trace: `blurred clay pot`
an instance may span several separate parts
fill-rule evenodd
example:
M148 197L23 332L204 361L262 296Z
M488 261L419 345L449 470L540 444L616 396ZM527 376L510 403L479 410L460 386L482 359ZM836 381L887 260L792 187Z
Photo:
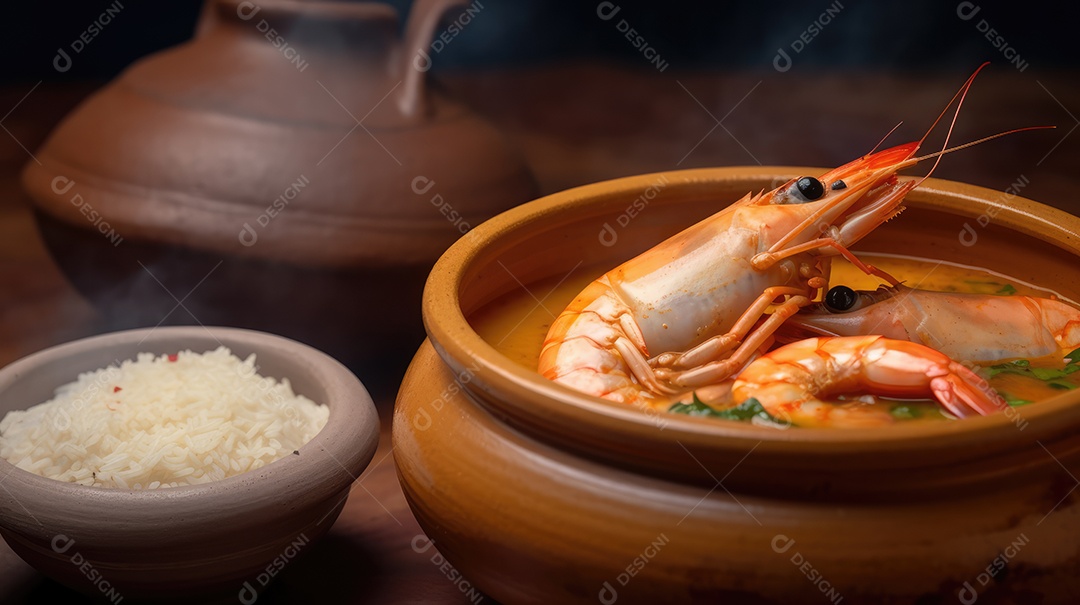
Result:
M495 217L453 246L439 261L427 282L423 309L429 339L416 354L399 393L392 435L402 486L416 517L441 553L476 586L497 600L516 603L617 602L885 602L1074 602L1080 591L1080 504L1074 476L1080 468L1080 389L1007 414L937 423L899 425L875 430L775 429L739 423L651 413L570 391L507 359L476 333L469 321L482 307L506 294L581 267L613 267L749 192L773 188L790 177L822 170L766 167L693 170L619 179L555 194ZM1080 298L1080 219L1037 203L974 186L930 179L906 198L907 212L861 241L856 250L899 253L983 266ZM650 187L654 192L640 219L618 221Z
M148 271L179 299L221 259L226 271L208 278L191 302L225 299L283 286L302 298L371 300L356 312L421 336L418 291L431 264L461 234L491 215L536 196L535 184L521 157L490 124L425 81L431 58L426 52L445 12L466 5L465 0L421 0L415 2L402 39L395 9L376 2L214 0L207 5L195 40L140 60L62 121L23 173L23 184L38 208L46 240L64 271L107 309L131 321L133 308L115 311L131 282L144 280ZM208 301L202 323L248 321L269 307L250 296L243 305L225 308ZM137 324L155 323L176 303L156 286L158 297L139 299ZM281 273L281 285L244 277ZM470 5L454 19L464 23L478 9ZM244 324L278 330L280 325Z

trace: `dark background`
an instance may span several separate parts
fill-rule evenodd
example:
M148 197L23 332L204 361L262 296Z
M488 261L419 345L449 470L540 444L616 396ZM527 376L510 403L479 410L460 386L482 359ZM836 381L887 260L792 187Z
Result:
M1027 71L1077 67L1076 28L1079 12L1073 3L1035 2L975 2L980 10L970 22L958 18L956 1L917 0L902 2L871 2L867 0L840 0L843 15L828 25L797 58L800 68L942 71L969 72L985 59L1003 65L1008 62L975 27L984 18L1030 66ZM124 8L112 23L80 54L71 70L59 75L51 65L57 49L68 46L112 1L8 2L0 29L1 77L8 82L110 78L139 57L190 39L202 3L196 0L153 2L120 0ZM674 69L770 69L778 47L786 48L818 16L836 1L772 2L660 2L641 0L620 0L615 22L625 17ZM605 58L640 66L641 56L613 26L597 17L597 2L572 0L481 0L484 17L475 19L437 58L435 70L523 66L586 58ZM388 3L407 13L410 0L395 0Z
M953 140L958 143L1019 126L1055 124L1059 130L1025 133L947 158L934 175L1002 191L1023 177L1023 195L1080 215L1080 132L1080 74L1076 43L1077 9L1050 2L977 2L980 11L969 21L957 16L957 0L886 2L839 0L843 11L796 57L793 70L779 74L772 66L778 49L790 46L835 0L771 2L670 2L617 0L620 11L611 22L598 17L596 0L479 0L484 10L435 60L434 69L451 94L498 127L523 154L543 193L630 174L708 166L772 165L837 166L865 153L900 120L907 120L890 142L916 141L968 76L985 60L993 63L973 86ZM139 58L190 39L203 3L195 0L119 0L125 8L61 73L52 66L58 50L69 46L114 0L23 0L4 3L0 36L0 366L46 347L115 329L131 307L151 315L139 324L208 322L214 288L235 289L213 259L172 283L158 263L135 269L131 284L143 285L164 307L132 295L131 306L103 304L80 294L41 237L18 177L56 123L84 98ZM347 593L349 603L464 602L456 586L409 546L420 530L404 499L390 451L389 416L406 359L391 356L381 365L350 364L373 394L383 418L382 444L362 489L356 489L333 533L307 558L285 571L264 603L319 602L318 594ZM76 602L73 596L26 565L0 541L0 603ZM282 325L294 320L325 331L329 340L355 338L346 326L381 320L354 312L306 314L261 300L261 307L276 313L282 324L261 328L303 340ZM617 29L625 18L670 67L660 74ZM422 338L417 301L387 296L389 311L412 314L416 333L397 343L411 355ZM977 28L984 18L1019 54L1028 67L1020 73ZM296 298L340 297L332 282L321 289L283 286L280 272L264 286ZM245 315L229 325L247 325L249 308L237 305ZM175 309L171 292L185 300L185 309ZM404 12L412 2L399 0L391 3ZM417 197L420 211L438 212ZM168 283L168 295L155 281Z

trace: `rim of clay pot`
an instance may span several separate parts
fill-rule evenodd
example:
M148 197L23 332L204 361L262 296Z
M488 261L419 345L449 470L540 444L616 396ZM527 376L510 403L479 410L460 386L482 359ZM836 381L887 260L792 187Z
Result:
M825 172L822 168L765 166L695 169L633 176L587 185L556 193L502 213L480 225L452 246L435 265L426 285L423 303L424 324L438 353L455 373L470 372L463 386L479 403L528 433L580 450L659 469L656 452L681 448L697 459L741 460L752 450L756 460L780 464L797 454L832 457L856 455L844 464L869 467L882 462L899 466L895 454L916 449L941 456L940 462L968 463L991 453L1002 455L1022 441L1027 448L1064 437L1066 428L1080 425L1080 390L1067 392L1024 409L1023 419L1027 422L1022 438L1013 421L1003 413L951 422L900 424L882 428L850 429L801 428L783 431L749 424L666 414L662 431L652 416L631 406L589 396L554 383L506 358L472 328L462 310L460 295L472 271L496 258L518 236L569 210L594 207L596 216L621 207L664 177L665 191L752 178L766 182ZM994 223L1036 238L1080 256L1080 218L1030 200L971 185L930 178L910 194L904 204L974 218L991 208Z
M0 369L0 396L9 397L8 391L20 381L29 380L55 366L70 363L69 383L80 373L103 368L109 364L86 367L85 355L103 351L121 352L120 360L134 359L137 352L157 352L170 343L178 343L179 349L213 350L222 344L242 358L251 350L258 361L274 350L296 373L292 376L272 376L276 379L289 378L293 386L304 381L315 383L325 389L326 400L315 402L330 406L328 422L318 434L298 449L299 455L288 455L261 468L216 481L197 485L152 489L133 489L92 487L50 479L19 468L0 458L0 475L16 506L1 499L5 527L14 522L23 528L45 527L78 506L95 511L106 518L120 520L127 531L153 528L155 523L176 524L176 511L199 511L199 520L188 519L202 528L228 520L235 522L239 513L252 518L255 510L265 510L267 517L289 516L299 509L298 501L315 502L346 490L372 458L379 438L380 422L370 395L352 372L325 353L290 339L258 331L221 327L184 326L129 330L90 337L58 345L24 357ZM21 507L23 498L43 507L33 514ZM25 409L44 401L31 401L15 409ZM272 496L258 500L251 499L257 494ZM50 385L52 390L65 383Z

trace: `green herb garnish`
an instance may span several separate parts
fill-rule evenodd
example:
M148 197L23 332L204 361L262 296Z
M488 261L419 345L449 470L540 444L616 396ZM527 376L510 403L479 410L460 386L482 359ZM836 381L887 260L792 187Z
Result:
M694 416L705 416L714 417L719 415L718 411L699 400L694 392L692 403L688 404L680 403L675 403L669 408L668 412Z
M988 376L992 378L1000 374L1013 374L1041 380L1049 387L1060 390L1070 390L1078 388L1076 384L1062 379L1080 370L1080 348L1066 355L1066 366L1059 368L1031 367L1030 361L1021 359L991 366L986 369ZM1031 404L1029 400L1014 398L1005 393L1001 393L1009 405L1014 406Z
M1001 281L991 280L963 280L963 282L969 286L969 290L975 293L982 294L1009 294L1008 289L1012 286Z
M1021 359L991 366L986 370L991 378L1001 374L1014 374L1034 378L1049 384L1055 388L1064 389L1074 389L1076 385L1060 380L1061 379L1080 370L1080 360L1070 362L1062 368L1053 368L1031 367L1029 361Z
M756 398L750 398L737 406L718 410L704 403L693 393L691 404L676 403L669 408L668 412L695 416L706 417L745 422L752 422L756 419L765 423L781 426L791 426L791 424L769 414Z
M1032 374L1041 380L1045 381L1049 381L1062 378L1076 371L1080 370L1080 366L1070 363L1061 369L1047 368L1029 368Z
M1006 284L1001 288L994 293L997 295L1011 295L1017 292L1016 288L1010 284Z
M1019 398L1013 396L1007 393L1003 392L999 392L1004 399L1007 405L1013 407L1017 407L1034 403L1033 401Z
M891 415L897 419L908 420L918 418L922 416L922 412L918 407L900 404L893 407L889 410Z

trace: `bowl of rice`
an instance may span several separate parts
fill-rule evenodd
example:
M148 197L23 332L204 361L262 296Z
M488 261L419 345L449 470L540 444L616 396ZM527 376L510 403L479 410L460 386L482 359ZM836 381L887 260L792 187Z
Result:
M104 600L227 594L251 603L280 569L274 562L293 558L330 528L345 504L351 486L373 457L379 439L379 420L371 398L357 378L339 362L310 347L275 335L231 328L163 327L95 336L44 350L0 369L0 534L21 558L55 580Z

